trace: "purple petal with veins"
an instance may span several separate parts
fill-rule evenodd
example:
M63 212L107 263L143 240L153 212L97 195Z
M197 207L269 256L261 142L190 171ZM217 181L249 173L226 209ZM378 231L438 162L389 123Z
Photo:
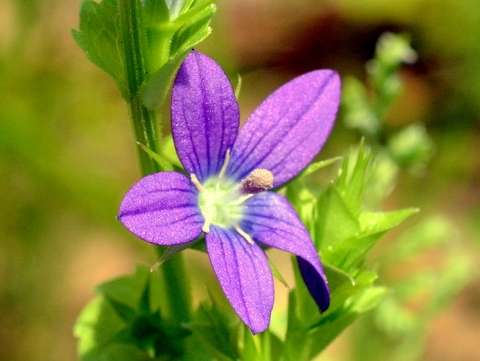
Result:
M298 77L278 89L267 98L252 114L242 128L232 149L230 164L226 174L237 180L244 179L253 169L266 169L272 172L275 178L273 186L277 187L294 177L307 165L311 162L323 146L333 126L338 108L340 97L340 80L338 74L331 70L316 70Z
M188 242L197 238L201 233L204 220L199 208L197 192L190 180L182 174L174 172L160 172L142 178L128 191L121 203L118 219L122 222L129 231L145 241L159 245L174 245Z
M269 324L274 301L274 291L272 274L264 251L256 244L250 244L234 230L225 229L217 226L212 226L211 231L206 234L206 244L211 263L221 286L227 298L238 315L254 334L265 331Z
M222 69L211 59L200 53L193 51L185 60L178 73L174 85L172 95L172 134L178 155L188 174L195 174L202 183L209 177L218 174L222 168L227 150L231 148L238 132L239 122L239 108L231 84Z
M250 235L253 239L266 245L272 247L292 253L299 257L299 263L302 276L312 296L318 305L321 311L325 311L329 305L329 290L327 281L318 254L307 230L299 218L296 212L285 197L279 194L271 192L266 192L257 195L246 201L245 214L243 219L240 224L243 230Z

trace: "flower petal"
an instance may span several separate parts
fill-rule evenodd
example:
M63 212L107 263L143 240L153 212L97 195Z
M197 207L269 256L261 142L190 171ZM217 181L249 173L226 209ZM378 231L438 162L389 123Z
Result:
M314 158L323 146L333 126L340 100L340 79L337 73L331 70L316 70L298 77L284 85L269 96L253 113L242 128L232 150L230 165L226 174L237 180L244 179L253 169L267 169L275 175L274 187L281 185L295 176Z
M171 116L172 120L172 134L179 158L189 174L195 174L202 183L210 176L219 173L223 165L226 151L231 148L238 133L239 121L239 108L232 87L227 77L218 64L208 57L193 50L187 57L179 70L173 87Z
M141 178L127 193L120 204L120 212L118 218L129 231L145 241L159 245L174 245L189 242L201 235L204 219L198 206L198 199L197 192L190 180L182 174L174 172L160 172Z
M212 225L210 233L206 233L206 244L211 263L221 286L227 298L238 315L254 334L265 331L269 324L274 301L274 291L272 274L265 254L258 244L250 244L235 231Z
M312 296L322 312L328 308L330 300L328 284L315 247L308 232L295 211L286 198L279 194L271 192L266 192L255 195L245 202L244 217L240 224L241 228L255 240L268 246L290 252L298 256L299 266L302 276Z

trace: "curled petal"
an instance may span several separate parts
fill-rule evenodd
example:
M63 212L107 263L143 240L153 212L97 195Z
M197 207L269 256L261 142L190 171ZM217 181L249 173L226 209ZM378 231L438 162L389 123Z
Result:
M206 244L211 263L221 286L227 298L238 315L254 334L265 331L269 324L274 301L273 279L265 253L257 244L250 244L234 230L225 229L217 226L212 226L210 232L206 234Z
M226 174L237 180L244 179L253 169L267 169L274 174L274 187L281 185L295 176L315 157L323 146L333 126L340 100L340 79L337 73L331 70L316 70L298 77L284 85L269 96L252 114L242 128L232 150L230 165Z
M246 201L245 214L243 219L240 225L244 231L251 235L253 239L268 246L283 250L294 254L298 257L299 267L303 278L311 294L322 312L326 310L329 306L330 300L328 284L315 247L308 232L295 211L286 198L279 194L271 192L264 192L256 195Z
M204 219L198 207L198 199L197 192L190 180L182 174L174 172L162 172L147 176L139 180L127 193L121 203L118 218L129 231L145 241L159 245L174 245L189 242L201 235Z
M223 165L227 150L231 148L238 133L239 121L239 108L232 87L227 77L218 64L208 57L193 50L184 61L178 73L173 87L171 115L172 119L172 134L179 158L189 174L195 174L202 183L210 176L219 173Z

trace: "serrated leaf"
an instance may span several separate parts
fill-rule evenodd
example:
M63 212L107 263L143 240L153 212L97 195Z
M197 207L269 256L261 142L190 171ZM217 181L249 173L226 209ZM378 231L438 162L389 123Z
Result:
M75 40L92 62L103 70L113 78L119 88L121 93L125 97L127 93L126 74L125 72L123 40L120 25L120 17L116 0L104 0L99 3L92 0L84 0L81 7L79 31L72 29L72 34Z

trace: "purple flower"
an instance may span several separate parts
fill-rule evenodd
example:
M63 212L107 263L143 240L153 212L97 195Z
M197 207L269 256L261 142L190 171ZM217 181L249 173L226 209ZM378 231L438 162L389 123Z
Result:
M293 208L283 195L267 191L283 184L298 174L320 151L333 126L340 99L340 78L333 70L316 70L294 79L271 94L253 113L239 132L239 109L232 87L223 71L213 60L193 50L179 70L173 89L172 100L172 133L178 156L191 178L176 172L161 172L144 177L129 190L121 204L119 218L128 230L145 241L159 245L177 245L193 241L204 232L209 258L223 291L238 315L255 335L268 327L274 300L273 277L262 246L278 248L296 255L303 279L321 311L326 311L330 302L328 285L317 252L309 234Z

